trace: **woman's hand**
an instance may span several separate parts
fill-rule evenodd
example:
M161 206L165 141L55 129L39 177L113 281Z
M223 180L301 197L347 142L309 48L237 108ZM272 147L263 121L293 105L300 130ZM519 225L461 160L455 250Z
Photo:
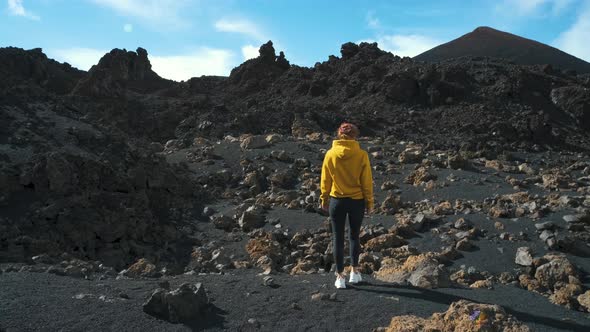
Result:
M374 213L374 209L372 208L366 208L365 210L365 214L368 215L372 215Z
M324 212L328 212L329 207L328 203L320 203L320 206L321 210L326 211Z

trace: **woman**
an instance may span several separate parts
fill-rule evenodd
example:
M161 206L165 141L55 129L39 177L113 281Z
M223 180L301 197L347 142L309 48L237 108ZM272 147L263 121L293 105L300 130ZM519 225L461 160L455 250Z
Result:
M364 213L371 213L374 205L372 175L371 168L367 152L361 149L356 139L359 135L359 130L355 125L348 123L342 123L338 130L338 139L333 141L332 148L327 151L323 162L321 178L321 208L329 213L332 225L333 237L333 251L336 264L336 288L346 288L345 279L343 274L344 266L344 232L347 215L349 220L349 232L351 268L349 283L355 284L363 280L358 270L358 262L360 251L359 235Z

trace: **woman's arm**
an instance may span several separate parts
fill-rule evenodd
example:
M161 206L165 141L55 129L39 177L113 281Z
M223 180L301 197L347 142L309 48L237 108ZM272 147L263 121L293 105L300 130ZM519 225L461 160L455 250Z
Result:
M332 186L332 175L329 168L329 152L327 152L324 159L322 167L320 187L321 190L320 201L322 208L327 209L330 194Z
M363 163L361 171L361 187L366 206L367 211L372 211L374 207L373 184L372 171L369 158L366 152L364 154Z

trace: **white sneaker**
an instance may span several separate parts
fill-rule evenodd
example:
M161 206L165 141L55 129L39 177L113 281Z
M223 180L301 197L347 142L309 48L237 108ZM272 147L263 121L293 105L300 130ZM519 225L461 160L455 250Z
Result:
M344 277L337 276L336 280L334 284L337 289L344 289L346 288L345 279Z
M354 284L356 284L362 281L362 278L360 273L356 272L351 272L349 280L349 283Z

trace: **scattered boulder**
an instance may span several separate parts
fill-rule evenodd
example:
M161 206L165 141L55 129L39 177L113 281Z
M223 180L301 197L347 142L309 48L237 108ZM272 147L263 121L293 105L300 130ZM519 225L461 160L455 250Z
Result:
M270 145L269 141L267 141L266 137L262 135L248 135L241 141L240 146L243 150L254 149L259 149L268 147Z
M228 216L224 215L220 215L213 218L213 224L214 224L216 228L224 230L230 232L233 228L238 226L238 223L232 218Z
M579 302L580 306L588 312L590 312L590 290L587 290L587 291L577 297L577 301Z
M533 262L532 252L530 248L526 247L519 247L517 250L515 259L515 263L519 265L526 266L531 266Z
M243 231L248 232L254 229L263 227L266 222L265 216L261 214L257 210L251 209L242 213L238 221L239 226Z
M404 182L412 185L417 186L421 185L429 181L438 179L437 178L437 176L431 173L427 167L421 166L405 178Z
M429 319L411 315L397 316L393 317L389 326L383 330L387 332L409 332L432 331L484 331L527 332L531 331L528 327L509 314L501 307L497 305L481 304L472 302L465 300L460 300L451 304L445 313L434 313Z
M568 284L570 276L578 278L578 274L576 269L572 263L563 255L557 255L549 254L542 258L549 261L537 267L534 276L537 281L543 286L551 290L559 282Z
M365 244L364 249L368 252L372 251L375 252L379 252L387 248L395 248L407 244L407 241L395 234L384 234L371 239Z
M205 318L209 307L209 300L204 286L200 283L194 284L184 283L177 289L170 291L160 288L155 290L143 306L143 311L150 315L166 320L172 323L184 323L197 321Z
M417 149L409 148L400 153L398 157L399 162L402 164L418 163L422 161L423 157L423 154L421 149Z
M424 288L433 288L446 287L450 285L449 275L445 267L441 264L430 254L410 255L403 263L396 259L385 259L381 264L381 268L375 273L375 277L379 280L394 283L403 283L408 282L414 286Z
M449 155L447 160L447 164L448 168L456 170L459 169L467 169L469 166L469 162L460 154L456 154L454 155Z
M121 272L122 275L133 278L146 277L157 277L161 275L157 270L155 265L145 258L142 258Z

